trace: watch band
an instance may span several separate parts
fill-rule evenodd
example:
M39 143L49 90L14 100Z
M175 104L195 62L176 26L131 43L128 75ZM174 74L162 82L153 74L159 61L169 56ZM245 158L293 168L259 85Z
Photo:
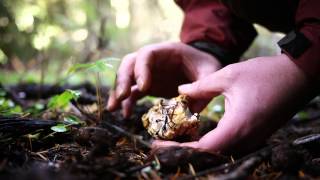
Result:
M310 40L306 38L304 34L298 31L294 30L289 33L283 38L278 42L278 44L282 50L289 54L292 58L296 59L300 57L311 45L311 44Z
M212 55L217 58L222 65L225 66L229 64L235 63L238 59L238 56L236 56L232 54L224 49L213 43L204 41L195 41L191 43L188 44L191 46L197 49L208 53Z

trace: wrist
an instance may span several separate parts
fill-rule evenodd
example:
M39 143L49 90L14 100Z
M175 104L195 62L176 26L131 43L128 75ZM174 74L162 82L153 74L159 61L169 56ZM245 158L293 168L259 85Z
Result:
M222 68L223 66L219 60L214 56L186 44L183 43L179 46L177 54L179 54L182 61L181 61L183 69L183 70L188 77L189 80L194 81L198 80L209 75L210 74L215 72Z
M304 101L306 102L310 100L316 96L319 92L320 88L319 83L320 81L312 77L301 68L301 66L297 65L297 63L291 59L291 57L285 54L280 54L282 55L278 55L280 62L281 69L283 70L283 76L286 76L286 82L289 87L288 94L292 93L297 94L301 97L296 97L296 99L300 99L300 101Z
M282 50L282 53L286 54L298 68L302 70L310 80L314 81L315 80L319 82L320 78L320 53L319 49L320 45L320 25L314 24L312 25L310 24L305 26L300 29L291 32L281 40L278 43Z
M224 66L234 63L240 58L234 55L230 52L224 49L213 43L204 41L195 41L190 43L189 44L189 45L199 50L207 53L213 56L218 59L220 63Z

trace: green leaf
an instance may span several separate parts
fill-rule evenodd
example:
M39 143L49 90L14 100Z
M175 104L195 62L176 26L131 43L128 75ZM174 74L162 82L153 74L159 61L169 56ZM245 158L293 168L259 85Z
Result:
M66 91L71 94L73 100L74 99L75 100L79 98L81 94L81 92L80 91L70 90L72 89L67 89Z
M40 114L44 109L45 111L45 105L41 103L37 102L35 103L30 107L28 107L28 108L24 110L24 112L29 113L34 116L36 116Z
M0 97L5 97L6 95L6 91L5 90L0 88Z
M50 127L52 128L50 129L55 132L64 132L68 131L68 130L64 124L59 124L55 126Z
M110 64L109 64L104 60L100 60L95 62L95 67L96 65L97 69L103 72L104 71L106 71L113 68L114 67Z
M22 113L22 108L19 106L14 104L14 102L9 99L8 99L1 97L0 98L0 114L4 115L5 116L13 115Z
M23 113L22 112L22 108L19 106L14 106L14 107L10 109L10 113L15 114Z
M35 103L34 106L35 109L41 111L39 110L43 110L45 108L44 104L40 103Z
M76 64L71 67L68 71L67 74L69 75L78 71L86 71L101 72L112 71L116 71L120 63L120 59L111 57L107 57L109 58L104 58L91 63L81 64Z
M91 63L87 63L89 64L76 64L74 65L70 68L69 69L67 73L69 75L78 71L85 70L86 70L92 67L93 66L95 66Z
M96 61L96 63L97 65L102 63L106 65L108 68L106 70L110 69L110 68L115 71L116 70L117 70L120 64L121 60L118 58L112 57L108 57L106 58L100 59Z
M69 116L64 117L64 121L71 124L77 125L82 123L82 122L78 117L71 115L67 115Z
M310 117L310 115L305 111L301 111L297 113L297 118L298 116L299 120L303 120L311 118Z
M75 100L78 99L81 93L81 92L68 89L69 90L64 91L62 94L58 95L55 96L50 99L48 105L49 109L64 108L69 104L71 100Z

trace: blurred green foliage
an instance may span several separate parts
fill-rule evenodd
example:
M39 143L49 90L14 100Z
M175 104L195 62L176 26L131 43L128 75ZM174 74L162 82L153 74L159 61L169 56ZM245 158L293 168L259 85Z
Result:
M22 108L18 105L17 105L11 100L6 97L6 91L4 89L0 88L0 114L4 116L8 116L20 114L22 113Z
M23 61L26 61L37 57L41 51L45 51L51 59L67 59L72 55L79 59L83 59L88 58L89 54L83 54L85 49L90 50L97 48L102 48L106 47L108 43L107 31L107 26L111 26L115 23L107 23L108 20L112 21L112 16L109 17L110 3L108 0L103 1L97 0L88 1L82 0L12 0L8 1L0 1L0 30L1 36L0 47L4 55L10 59L16 56ZM94 42L90 43L89 39Z
M79 97L81 93L80 92L68 89L59 95L56 95L51 98L50 99L48 103L48 108L51 109L57 109L64 108L68 106L71 100L77 100Z
M27 82L49 82L54 83L63 79L66 75L66 69L73 64L81 62L85 63L106 57L111 56L111 52L108 48L109 42L111 38L115 39L117 37L115 20L109 0L94 0L90 1L80 0L14 0L10 1L0 1L0 81L2 84L15 83L22 81ZM9 72L11 76L6 76ZM80 75L80 78L84 77Z
M44 83L42 82L54 83L61 82L67 75L67 69L77 63L87 63L108 57L121 57L145 44L167 40L177 40L182 18L182 14L179 9L172 0L142 0L138 1L130 0L93 0L89 1L83 0L12 0L8 1L0 0L0 82L3 84L14 84L22 81L27 82ZM77 74L67 81L73 83L78 83L85 80L94 81L94 78L90 77L86 80L87 75ZM111 82L106 76L107 83Z

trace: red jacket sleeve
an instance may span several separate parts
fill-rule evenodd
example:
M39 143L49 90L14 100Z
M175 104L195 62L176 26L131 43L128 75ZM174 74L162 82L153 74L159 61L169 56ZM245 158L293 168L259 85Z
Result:
M255 37L256 36L256 32L254 28L251 24L244 21L238 18L234 15L231 12L227 7L218 0L176 0L176 3L181 7L184 12L184 19L181 31L180 37L182 42L187 43L191 43L197 41L204 41L208 42L213 43L221 48L227 52L232 54L236 58L234 62L239 60L239 58L243 52L247 49Z
M300 0L296 14L296 24L297 30L305 36L310 42L310 46L298 57L293 57L289 55L291 54L286 52L297 65L308 75L313 78L320 80L320 9L320 0Z

